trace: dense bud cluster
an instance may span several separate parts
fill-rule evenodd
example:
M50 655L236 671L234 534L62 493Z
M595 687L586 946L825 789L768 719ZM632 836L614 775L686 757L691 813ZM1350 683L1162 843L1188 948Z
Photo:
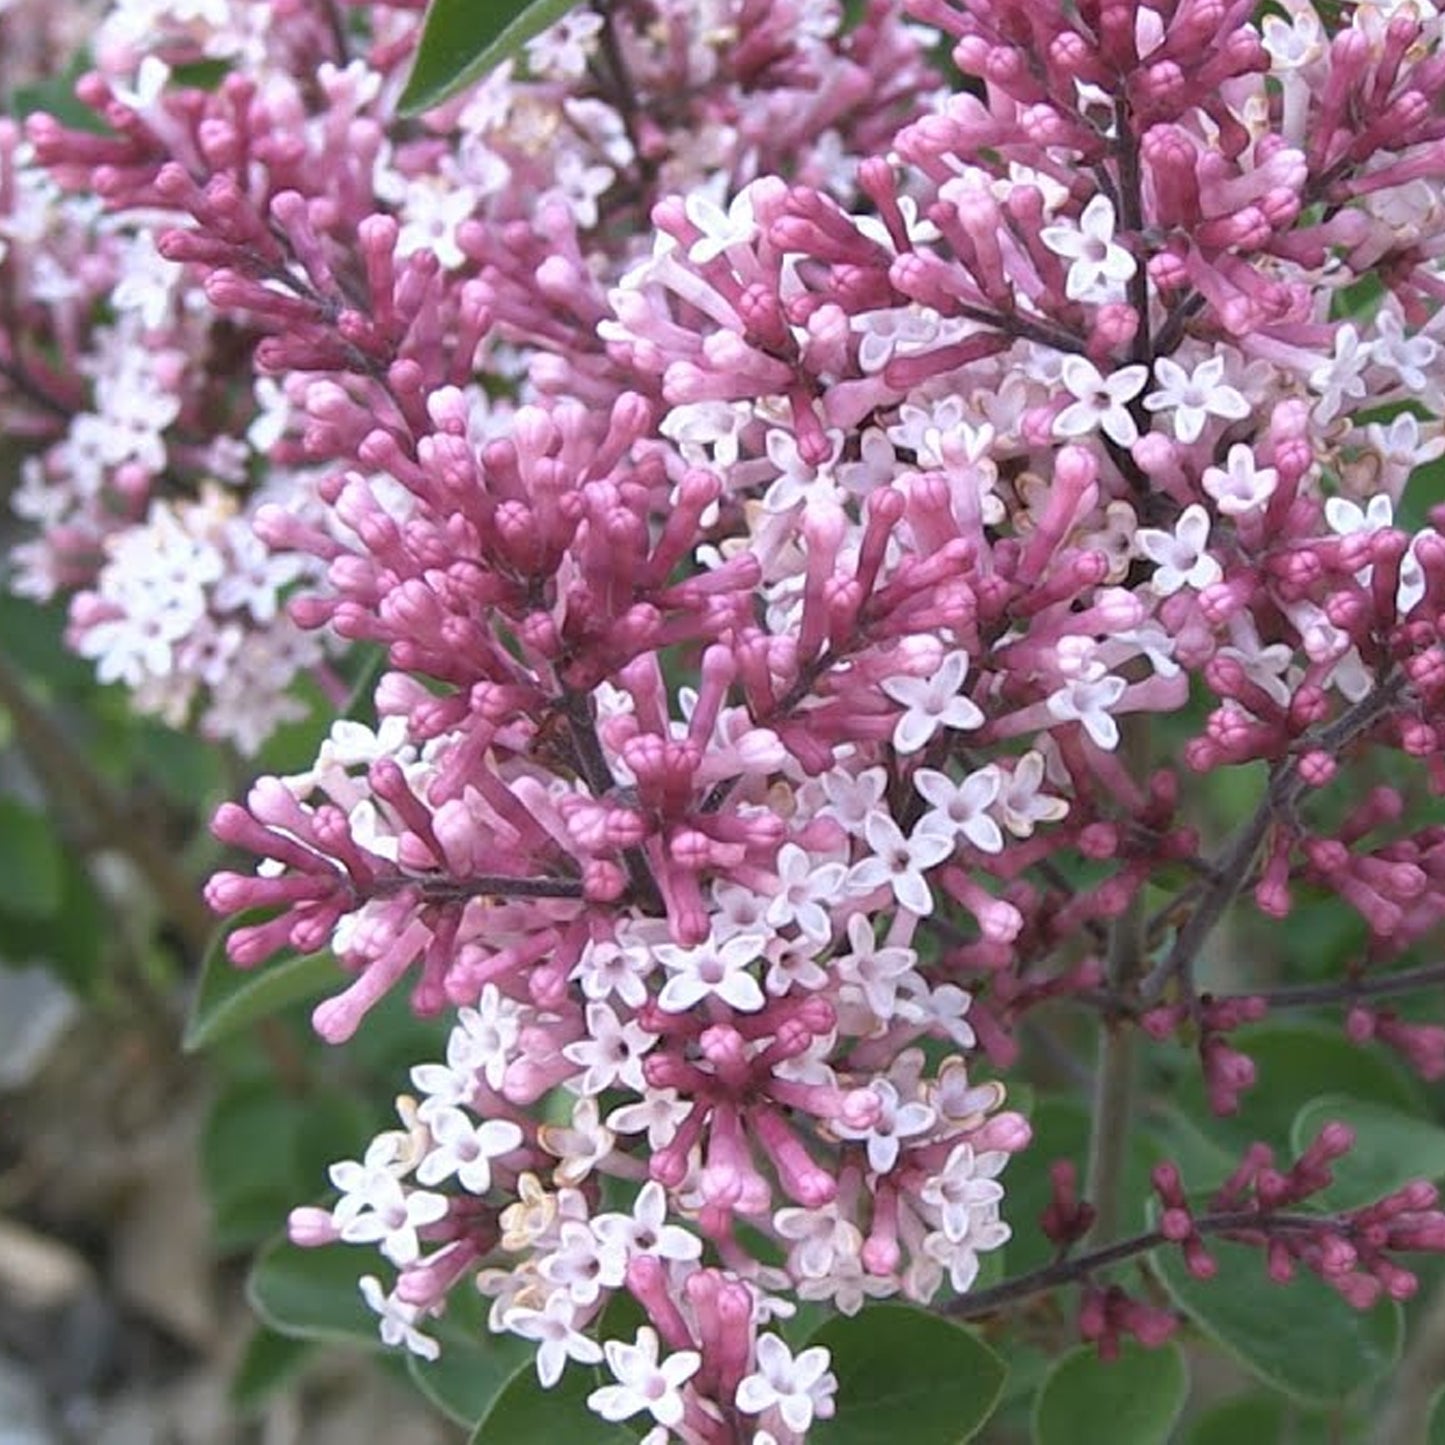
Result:
M1004 1101L1022 1019L1059 999L1196 1050L1212 1107L1232 1112L1256 1071L1236 1032L1285 999L1202 992L1200 950L1227 912L1286 919L1300 891L1330 890L1361 918L1369 952L1326 1002L1349 1002L1348 1036L1387 1043L1429 1078L1445 1070L1441 1031L1372 1005L1398 960L1445 922L1445 832L1409 804L1445 787L1445 534L1402 522L1411 474L1445 452L1445 365L1441 365L1445 54L1434 14L1365 2L1330 27L1302 0L1256 23L1252 3L876 0L850 31L831 1L598 4L529 42L525 71L508 67L412 125L394 113L419 18L414 6L355 5L356 30L325 25L326 6L216 3L116 7L80 91L108 128L86 134L42 115L0 137L8 281L28 266L46 345L9 338L6 407L45 439L20 503L46 530L26 555L22 587L72 589L75 646L176 718L206 683L206 728L253 745L285 711L285 682L347 640L385 648L374 727L341 722L305 774L264 778L216 817L215 835L260 863L210 882L216 912L268 911L229 938L237 965L329 947L349 977L314 1022L339 1042L396 986L422 1014L455 1016L443 1060L417 1064L395 1128L331 1172L338 1202L293 1216L295 1239L377 1245L393 1272L364 1286L387 1341L433 1354L428 1323L464 1285L489 1296L491 1328L534 1340L545 1385L573 1360L609 1369L591 1404L607 1420L650 1414L658 1440L792 1442L834 1409L826 1350L792 1351L772 1325L805 1299L852 1313L876 1296L958 1303L1011 1228L1001 1177L1031 1129ZM1341 1216L1299 1214L1349 1140L1330 1129L1285 1173L1258 1151L1199 1214L1170 1166L1155 1172L1162 1238L1205 1274L1208 1233L1259 1244L1276 1279L1303 1265L1359 1306L1414 1288L1395 1254L1445 1243L1427 1185ZM1163 1341L1173 1316L1081 1271L1084 1339ZM1195 809L1212 776L1253 765L1263 780L1253 814L1217 852ZM1067 1255L1096 1222L1066 1166L1042 1226ZM650 1320L629 1343L589 1334L612 1295L628 1292ZM184 82L184 66L212 56L228 71L211 91ZM925 56L940 34L960 75L944 89ZM35 286L68 253L87 256L53 296ZM164 46L126 28L145 7Z

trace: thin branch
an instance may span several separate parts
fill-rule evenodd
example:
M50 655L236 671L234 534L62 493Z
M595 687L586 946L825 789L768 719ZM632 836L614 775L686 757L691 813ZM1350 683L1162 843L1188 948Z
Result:
M561 699L563 713L568 724L580 771L594 797L600 801L615 789L616 781L598 737L590 699L587 695L570 688L564 688ZM661 892L644 849L635 845L623 849L623 859L634 894L645 909L659 914L664 906Z
M1200 901L1180 931L1171 950L1144 981L1139 993L1144 1006L1158 1002L1173 979L1187 978L1202 947L1244 885L1256 854L1276 817L1291 811L1306 789L1298 774L1297 754L1311 749L1335 755L1366 731L1393 705L1405 687L1404 675L1396 672L1325 728L1298 740L1296 755L1276 763L1254 815L1242 826L1215 867L1216 881L1201 894Z
M1127 1156L1136 1072L1136 1029L1122 1018L1106 1017L1100 1031L1084 1191L1096 1213L1090 1235L1108 1237L1117 1232L1122 1210L1122 1186ZM1144 892L1141 886L1110 928L1107 961L1107 982L1112 995L1130 997L1144 967L1146 914ZM1149 736L1146 718L1134 717L1126 723L1123 742L1127 764L1135 775L1147 772Z
M1061 1286L1081 1281L1096 1273L1152 1251L1169 1242L1161 1232L1152 1230L1006 1280L993 1287L964 1295L944 1305L941 1312L955 1318L968 1319L984 1316ZM1257 1210L1239 1210L1200 1215L1193 1220L1195 1229L1200 1236L1247 1232L1294 1233L1313 1233L1332 1224L1332 1216L1320 1214L1263 1213Z

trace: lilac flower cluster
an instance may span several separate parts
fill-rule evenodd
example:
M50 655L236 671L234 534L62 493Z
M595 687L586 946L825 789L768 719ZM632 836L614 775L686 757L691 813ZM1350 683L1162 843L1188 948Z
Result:
M849 32L831 1L599 4L531 42L526 79L509 67L408 130L391 115L417 19L409 7L355 6L364 55L314 7L221 0L168 35L233 67L210 93L138 64L128 4L83 91L111 126L103 138L33 120L34 176L104 202L86 226L149 237L186 298L173 323L259 335L255 395L230 402L273 469L234 505L264 543L269 594L303 583L285 614L310 635L384 645L375 728L341 722L304 775L264 778L216 817L216 836L261 861L208 886L217 913L270 910L229 937L237 965L329 947L350 979L314 1020L337 1043L404 979L419 1013L456 1015L442 1060L417 1065L395 1129L331 1172L338 1202L293 1216L296 1240L376 1245L394 1273L363 1285L386 1340L432 1355L428 1323L464 1285L491 1298L491 1327L535 1341L544 1385L575 1361L609 1369L590 1404L606 1420L649 1415L656 1440L794 1442L834 1409L827 1351L792 1351L772 1325L806 1299L852 1313L874 1296L957 1303L1008 1234L1000 1175L1031 1134L995 1077L1015 1060L1020 1020L1059 997L1197 1049L1214 1107L1232 1110L1254 1069L1229 1036L1271 1007L1267 994L1214 997L1194 977L1204 943L1231 908L1283 919L1298 889L1330 888L1369 929L1369 956L1325 1002L1350 1001L1349 1036L1389 1043L1430 1077L1445 1071L1445 1033L1372 1008L1399 957L1445 922L1445 830L1413 822L1405 783L1341 810L1361 759L1384 759L1423 788L1445 788L1445 535L1395 524L1410 474L1445 451L1441 350L1445 54L1434 14L1365 2L1330 30L1304 0L1256 25L1251 3L1009 0L877 0ZM115 493L135 499L74 613L77 644L141 687L189 667L143 609L137 525L174 540L169 587L213 587L206 614L241 608L234 571L200 557L224 494L170 500L154 490L171 448L129 483L102 458L84 496L73 464L80 399L31 487L60 489L51 537ZM1342 1220L1298 1226L1284 1207L1318 1190L1319 1158L1279 1176L1259 1156L1202 1224L1166 1174L1162 1234L1203 1270L1202 1230L1260 1242L1276 1276L1303 1262L1360 1305L1414 1286L1395 1254L1445 1243L1428 1185ZM1265 778L1254 813L1216 855L1191 820L1200 775L1259 764ZM1080 1328L1103 1345L1168 1333L1157 1309L1091 1284ZM1061 1173L1047 1228L1072 1245L1095 1219ZM649 1317L630 1343L588 1333L620 1290ZM1212 710L1174 757L1160 739L1195 688ZM942 32L965 83L937 94L921 48Z

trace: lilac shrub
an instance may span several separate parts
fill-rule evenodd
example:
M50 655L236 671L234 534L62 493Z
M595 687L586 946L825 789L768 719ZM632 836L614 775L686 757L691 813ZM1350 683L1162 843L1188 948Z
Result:
M79 92L110 128L90 135L41 116L9 138L11 214L45 193L26 265L76 246L91 291L48 301L42 321L68 360L40 398L10 391L50 428L23 502L47 527L26 575L72 586L75 645L179 717L198 677L226 734L240 650L300 629L271 691L348 640L386 648L374 726L340 722L304 774L263 778L215 817L216 837L260 863L210 880L210 906L243 919L227 943L237 966L329 948L348 979L313 1022L340 1044L392 988L451 1025L443 1059L417 1062L392 1128L330 1173L337 1201L292 1215L293 1240L375 1246L383 1263L361 1283L386 1341L430 1358L448 1298L479 1288L492 1330L535 1342L540 1383L600 1365L591 1410L687 1442L797 1442L836 1408L829 1351L787 1336L800 1302L849 1314L889 1296L965 1318L1078 1284L1077 1332L1107 1354L1169 1338L1177 1315L1103 1272L1147 1250L1174 1250L1204 1280L1219 1242L1257 1249L1272 1280L1309 1271L1359 1309L1417 1288L1405 1255L1445 1247L1434 1186L1419 1180L1344 1210L1323 1200L1352 1131L1331 1122L1289 1162L1256 1144L1208 1197L1166 1161L1154 1169L1155 1225L1133 1236L1122 1228L1121 1163L1138 1035L1195 1056L1211 1108L1229 1115L1256 1080L1245 1026L1290 1006L1334 1006L1351 1041L1391 1048L1428 1080L1445 1076L1445 1030L1386 1003L1445 977L1410 955L1445 920L1445 832L1418 803L1445 789L1445 535L1405 521L1410 476L1445 451L1441 350L1445 59L1433 11L1367 3L1328 19L1303 2L1259 19L1252 3L875 0L851 30L831 3L613 3L575 12L480 84L411 123L396 117L419 7L229 3L145 46L118 7ZM1040 1010L1092 1020L1100 1040L1087 1179L1060 1164L1043 1222L1010 1215L1006 1181L1032 1130L1005 1090ZM1210 987L1205 949L1226 922L1264 940L1320 889L1357 915L1367 941L1341 978L1274 989L1266 961L1233 993ZM155 426L120 457L127 388L103 366L140 337ZM1034 1272L981 1284L991 1253L1042 1226L1058 1256ZM1210 794L1227 777L1253 794L1234 835L1212 846ZM647 1323L604 1340L602 1313L625 1294ZM210 92L176 80L205 56L230 67ZM135 302L97 325L94 296L128 282ZM927 57L941 41L958 72L941 84ZM214 340L255 343L255 374Z

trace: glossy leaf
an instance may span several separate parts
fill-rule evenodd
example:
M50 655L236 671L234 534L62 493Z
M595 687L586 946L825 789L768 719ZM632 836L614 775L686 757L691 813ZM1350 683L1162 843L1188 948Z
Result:
M249 1414L261 1409L276 1393L291 1382L312 1356L314 1346L307 1340L284 1335L263 1326L257 1328L248 1340L230 1383L228 1394L231 1403L241 1412Z
M0 798L0 910L29 918L44 918L53 915L60 905L63 889L63 856L51 819L13 798Z
M570 1363L556 1386L546 1391L539 1383L534 1365L529 1362L514 1374L470 1438L470 1445L636 1445L638 1435L621 1424L610 1424L587 1409L586 1398L601 1382L598 1370Z
M440 104L506 60L519 54L526 42L577 8L577 0L535 0L530 6L491 0L433 0L428 12L413 68L398 105L402 116L416 115Z
M434 1405L455 1422L470 1429L485 1417L514 1376L533 1359L536 1347L517 1336L492 1334L486 1326L487 1304L474 1289L454 1290L445 1315L426 1323L426 1333L438 1340L441 1355L433 1362L408 1354L407 1369L413 1381Z
M1310 1102L1297 1115L1292 1130L1292 1145L1296 1155L1313 1142L1323 1125L1335 1120L1350 1126L1356 1135L1353 1149L1333 1164L1334 1183L1319 1196L1319 1203L1334 1209L1354 1208L1369 1203L1415 1179L1439 1180L1445 1177L1445 1128L1418 1116L1342 1094L1326 1094Z
M1175 1101L1186 1115L1198 1121L1208 1135L1238 1156L1250 1143L1260 1139L1282 1153L1290 1147L1292 1125L1298 1112L1328 1087L1361 1099L1411 1111L1420 1097L1412 1081L1381 1050L1357 1047L1344 1038L1338 1027L1298 1023L1244 1028L1230 1035L1230 1042L1254 1060L1258 1073L1257 1083L1245 1093L1239 1113L1222 1118L1211 1113L1197 1068L1191 1071L1175 1090Z
M1263 1250L1213 1239L1207 1244L1218 1265L1217 1277L1203 1282L1189 1273L1177 1248L1160 1249L1152 1263L1180 1310L1259 1378L1306 1405L1320 1406L1341 1403L1388 1371L1398 1358L1402 1334L1400 1307L1390 1301L1365 1312L1355 1310L1335 1292L1303 1268L1289 1284L1277 1284L1266 1274Z
M1105 1361L1091 1345L1076 1349L1060 1360L1045 1381L1034 1406L1033 1437L1037 1445L1166 1445L1188 1394L1188 1376L1182 1352L1174 1344L1150 1351L1135 1343L1126 1343L1117 1359Z
M299 1001L317 998L343 981L339 967L331 954L289 955L247 971L234 966L225 953L225 941L232 929L257 920L257 915L243 915L230 927L219 932L206 953L183 1040L184 1049L193 1052L273 1015Z
M372 1349L381 1349L376 1317L365 1303L357 1283L363 1275L376 1272L379 1262L374 1250L339 1245L303 1249L282 1238L266 1248L256 1260L247 1282L247 1296L256 1312L266 1324L281 1334L310 1339L344 1342Z
M1000 1400L1007 1372L1005 1362L968 1330L938 1315L896 1304L880 1304L828 1322L809 1341L829 1347L838 1387L834 1417L815 1423L809 1434L810 1445L890 1445L904 1437L913 1445L954 1445L972 1438L988 1419Z
M230 1087L218 1093L209 1110L201 1138L201 1171L212 1210L214 1243L223 1253L250 1247L277 1233L294 1201L315 1184L297 1178L296 1141L303 1115L302 1107L267 1082Z
M1258 1393L1238 1398L1208 1410L1196 1422L1187 1439L1187 1445L1251 1445L1255 1442L1284 1442L1288 1445L1330 1445L1342 1438L1327 1416L1305 1411L1299 1404L1278 1395Z

